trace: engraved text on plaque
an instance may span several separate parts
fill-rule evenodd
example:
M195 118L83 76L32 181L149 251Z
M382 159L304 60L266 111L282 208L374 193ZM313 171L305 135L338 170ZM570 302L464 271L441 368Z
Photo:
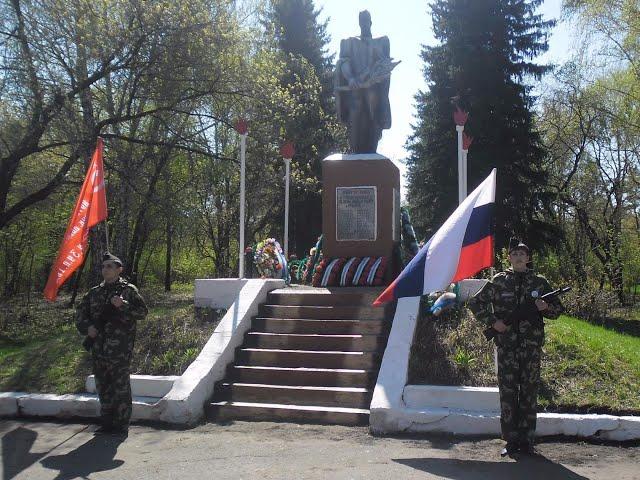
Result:
M377 230L377 192L375 186L359 186L357 187L336 187L336 241L375 241Z

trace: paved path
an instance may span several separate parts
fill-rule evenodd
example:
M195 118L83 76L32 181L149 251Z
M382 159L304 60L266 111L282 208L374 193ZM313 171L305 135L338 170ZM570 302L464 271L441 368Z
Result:
M500 441L495 439L460 439L431 436L401 436L393 438L372 437L365 428L267 423L234 422L226 425L206 424L187 431L170 431L141 426L132 427L128 438L123 441L93 435L94 425L63 423L48 423L0 420L0 436L2 440L2 480L19 479L150 479L375 479L393 480L442 478L449 479L608 479L623 480L640 478L640 448L636 446L596 445L579 442L547 441L539 445L540 456L505 461L499 457Z

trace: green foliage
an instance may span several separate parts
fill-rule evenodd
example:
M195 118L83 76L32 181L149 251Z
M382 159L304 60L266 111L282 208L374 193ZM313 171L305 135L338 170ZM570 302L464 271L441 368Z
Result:
M572 59L556 71L553 85L543 97L538 123L544 133L543 140L548 153L549 187L557 194L554 203L545 215L559 226L564 234L561 242L555 242L558 264L543 266L581 287L585 291L610 289L615 292L619 303L636 302L633 294L638 275L636 266L640 244L638 233L639 198L637 194L637 180L640 169L640 113L637 107L640 95L638 5L635 1L570 0L563 3L566 27L578 32ZM576 301L575 310L590 318L603 313L589 307L589 295Z
M464 369L468 369L474 365L478 361L472 354L472 353L467 351L463 349L458 349L453 357L453 361L459 368Z
M139 285L189 281L198 276L228 277L237 273L239 182L239 140L233 126L238 117L248 118L246 244L269 235L282 239L283 164L278 149L284 137L294 141L298 152L292 164L292 250L306 251L320 232L320 160L343 142L342 129L333 119L331 57L325 52L328 39L311 1L269 4L262 22L242 4L220 0L192 0L178 3L103 0L97 4L83 0L75 3L51 1L23 5L24 38L32 55L21 50L18 35L4 35L6 49L17 52L0 60L1 85L14 85L0 94L0 175L0 287L5 295L42 288L61 241L97 135L105 137L105 163L111 249L125 261L125 274ZM107 246L102 225L91 236L91 256L81 281L81 288L99 282L99 257ZM3 4L0 10L5 32L17 32L21 24L12 4ZM33 70L35 76L16 74Z
M591 321L598 321L604 319L618 304L615 293L610 291L597 289L588 285L583 285L574 289L563 296L562 302L565 307L568 314Z
M531 87L524 82L531 78L539 79L550 68L531 62L533 58L547 50L546 33L553 24L534 13L541 1L481 0L438 0L431 5L435 37L440 41L440 45L424 47L422 54L428 90L417 94L418 122L408 143L411 155L407 162L409 183L408 194L412 217L420 236L427 238L441 225L457 205L456 133L452 115L456 104L471 114L464 130L475 139L469 153L468 172L468 191L472 191L495 167L498 171L496 199L496 242L499 247L514 233L524 237L534 248L551 237L554 228L542 218L543 207L549 206L549 193L546 188L547 176L543 149L533 121Z

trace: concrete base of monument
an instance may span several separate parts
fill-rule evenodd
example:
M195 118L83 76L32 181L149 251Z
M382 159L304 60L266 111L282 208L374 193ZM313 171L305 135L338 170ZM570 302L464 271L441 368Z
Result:
M500 414L497 388L481 388L423 385L406 385L410 351L418 316L419 297L398 299L392 327L375 388L370 408L370 428L373 434L386 434L402 432L437 432L464 435L500 435ZM640 439L640 417L585 414L542 413L538 415L536 435L541 436L561 435L619 441Z
M258 313L258 306L265 301L269 291L284 287L284 280L252 280L222 279L227 281L207 283L206 287L195 285L201 307L229 308L196 359L180 377L132 376L133 409L132 420L156 421L177 425L193 425L203 417L205 401L211 396L215 382L223 378L228 365L233 361L235 350L242 342L246 331L250 328L251 318ZM96 395L92 393L61 395L15 392L0 392L0 416L24 417L89 418L99 416L99 403ZM216 298L216 289L210 287L217 284L222 286L220 298ZM87 381L87 388L92 390L95 381L90 377ZM235 288L235 294L229 293Z

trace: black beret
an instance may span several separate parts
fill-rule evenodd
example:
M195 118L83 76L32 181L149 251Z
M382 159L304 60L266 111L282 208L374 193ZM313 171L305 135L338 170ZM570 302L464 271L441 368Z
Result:
M530 254L530 250L528 246L520 240L514 237L512 237L509 242L509 253L510 253L516 250L522 250L526 251L528 255Z
M116 263L121 266L123 265L122 261L116 256L110 253L111 252L106 252L103 256L102 260L103 262L108 261L112 261Z

